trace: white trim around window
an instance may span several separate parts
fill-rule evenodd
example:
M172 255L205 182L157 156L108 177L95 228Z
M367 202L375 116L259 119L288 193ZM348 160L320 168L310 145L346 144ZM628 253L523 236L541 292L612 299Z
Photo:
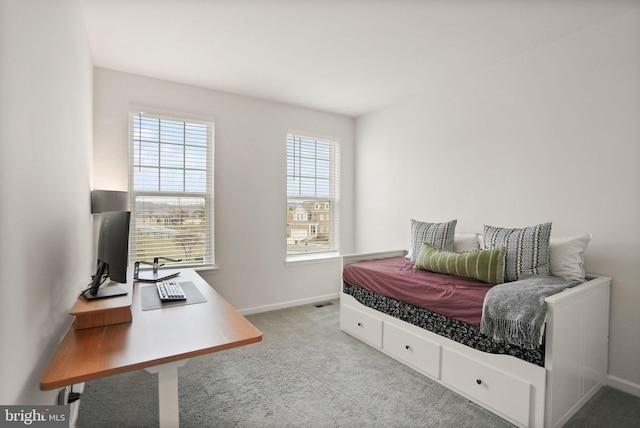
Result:
M136 261L153 261L155 256L181 261L176 263L161 259L161 263L194 267L212 267L214 263L213 181L214 153L214 122L132 110L129 115L129 181L130 205L132 213L129 256L131 265Z
M340 255L340 147L338 139L314 136L308 133L288 132L287 140L287 261L305 260L332 257Z

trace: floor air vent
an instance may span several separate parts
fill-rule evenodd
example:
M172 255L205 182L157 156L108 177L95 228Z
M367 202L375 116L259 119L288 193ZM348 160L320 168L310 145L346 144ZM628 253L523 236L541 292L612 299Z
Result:
M322 302L324 303L319 303L312 305L317 308L321 308L327 306L333 305L333 302Z

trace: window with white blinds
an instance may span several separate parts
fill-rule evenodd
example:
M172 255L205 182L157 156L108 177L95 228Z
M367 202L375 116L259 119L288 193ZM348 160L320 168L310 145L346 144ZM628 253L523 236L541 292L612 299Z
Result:
M339 188L340 152L338 142L336 141L289 133L287 137L287 256L291 260L297 256L335 252L339 252L340 210Z
M214 123L159 116L140 112L131 112L129 119L129 187L132 215L130 249L130 261L152 261L156 256L181 261L174 264L196 266L214 264L213 231L213 159ZM160 260L166 264L172 264L168 261Z

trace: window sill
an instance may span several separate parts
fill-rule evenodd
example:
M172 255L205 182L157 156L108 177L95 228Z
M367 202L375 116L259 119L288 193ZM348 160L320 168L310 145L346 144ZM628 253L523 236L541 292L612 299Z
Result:
M192 269L193 269L197 272L202 271L215 271L219 269L218 266L214 265L200 265L196 266L193 266Z
M290 256L285 260L285 264L288 265L300 264L322 262L339 259L341 257L340 253L336 252L329 252L331 253L308 254L302 255Z

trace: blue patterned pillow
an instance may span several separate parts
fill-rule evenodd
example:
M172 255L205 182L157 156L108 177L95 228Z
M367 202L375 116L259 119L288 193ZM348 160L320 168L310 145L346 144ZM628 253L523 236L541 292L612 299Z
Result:
M410 252L408 258L413 262L415 262L424 242L440 250L453 251L453 247L455 231L457 220L453 220L443 223L430 223L418 221L411 219Z
M550 258L549 253L549 243L552 223L551 222L520 229L511 229L484 225L484 249L506 248L505 260L505 282L514 281L525 275L549 275Z

